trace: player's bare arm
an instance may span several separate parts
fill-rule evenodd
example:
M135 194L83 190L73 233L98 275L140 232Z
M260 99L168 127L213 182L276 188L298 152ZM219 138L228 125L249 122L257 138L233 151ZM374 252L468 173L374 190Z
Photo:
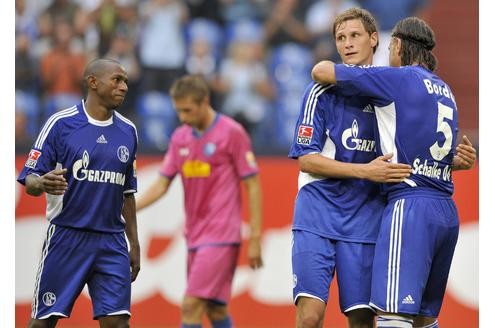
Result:
M125 232L129 242L129 255L131 271L131 281L135 280L140 270L140 246L138 238L136 216L136 204L134 194L125 194L124 201L124 205L122 210L122 214L126 222L125 228Z
M313 80L321 84L336 84L335 68L335 64L331 61L325 60L326 61L321 61L316 64L313 68L311 74Z
M382 183L401 182L410 176L411 170L411 166L406 164L388 162L392 158L392 154L381 156L370 162L365 164L349 163L337 161L315 153L316 154L309 154L299 157L300 170L304 172L332 178L360 178Z
M167 192L171 182L171 180L163 176L159 176L151 186L146 190L142 196L138 197L136 204L136 210L138 211L152 204L162 197Z
M466 135L463 135L463 142L456 147L456 153L454 157L453 164L453 170L467 170L473 168L476 161L477 157L476 149L472 145L472 144Z
M38 196L45 192L52 195L63 195L67 188L67 182L64 176L67 171L66 167L65 169L56 169L51 171L47 173L42 176L31 174L27 176L25 181L26 191L29 195Z
M242 180L246 188L249 201L250 225L250 233L248 247L248 258L250 267L254 269L262 267L263 263L261 251L262 217L262 201L260 181L258 175L254 175Z

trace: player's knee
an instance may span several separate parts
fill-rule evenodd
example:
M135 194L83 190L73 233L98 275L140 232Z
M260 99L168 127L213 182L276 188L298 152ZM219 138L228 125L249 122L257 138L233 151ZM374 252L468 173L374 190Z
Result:
M350 311L346 313L349 325L350 328L373 328L374 326L374 318L375 314L372 310L363 308L362 309L358 309Z
M210 321L219 321L224 320L228 315L227 305L220 305L216 304L208 303L206 310L207 315Z
M413 319L406 316L399 315L399 314L382 313L377 316L377 323L376 327L378 328L382 327L405 328L412 328L413 326Z
M306 310L298 314L297 327L298 328L316 328L321 327L321 326L323 322L323 316L317 311Z
M182 303L181 309L182 317L186 319L194 319L196 322L198 318L201 319L201 316L206 312L206 308L205 301L202 300L197 298L191 297L186 297Z

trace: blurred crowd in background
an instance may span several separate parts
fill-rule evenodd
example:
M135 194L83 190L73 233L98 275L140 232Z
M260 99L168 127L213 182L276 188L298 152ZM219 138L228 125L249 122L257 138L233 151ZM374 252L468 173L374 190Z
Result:
M124 103L118 111L135 122L139 133L141 153L162 153L166 150L171 133L178 123L168 91L172 81L185 73L203 74L212 88L212 104L216 110L232 117L241 123L251 135L255 151L259 154L286 155L290 144L303 93L310 80L310 69L316 61L329 58L340 63L331 31L333 17L350 7L357 6L368 9L377 18L380 28L380 46L375 58L375 65L387 65L390 31L397 21L407 16L420 14L428 4L426 0L172 0L15 0L16 45L15 54L16 151L23 152L30 147L40 128L49 116L59 110L73 106L84 97L81 78L87 62L97 57L115 58L127 69L129 80L129 91Z

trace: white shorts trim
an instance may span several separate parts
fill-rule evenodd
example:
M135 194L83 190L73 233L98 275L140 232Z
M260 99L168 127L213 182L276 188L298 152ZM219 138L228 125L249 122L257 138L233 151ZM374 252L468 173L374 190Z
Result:
M306 293L299 293L295 296L294 303L295 304L297 303L297 299L300 297L306 297L316 299L321 301L322 303L326 304L326 302L325 302L320 298L316 296Z
M130 316L131 316L131 313L127 310L121 310L119 311L114 312L110 313L109 313L103 316L112 316L126 314Z
M383 309L371 302L369 302L369 305L373 308L377 310L379 310L383 312L387 312L387 311Z
M348 308L344 309L343 313L346 313L350 311L362 308L369 309L374 312L376 312L370 305L366 304L358 304L353 306L352 306Z
M48 314L40 317L39 318L35 318L33 319L37 319L41 320L49 318L51 316L59 316L63 317L68 318L68 315L64 314L65 313L56 312L52 312Z

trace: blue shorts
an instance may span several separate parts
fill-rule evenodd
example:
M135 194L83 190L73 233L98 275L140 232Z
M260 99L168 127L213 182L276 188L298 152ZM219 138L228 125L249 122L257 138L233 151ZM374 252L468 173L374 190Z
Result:
M293 230L292 263L293 276L294 280L293 297L294 303L297 303L298 297L313 297L327 304L330 285L336 271L339 293L339 300L340 308L343 313L360 308L370 308L369 304L370 298L372 265L374 250L374 244L356 243L330 239L305 231Z
M457 210L454 202L450 197L418 196L407 195L405 198L391 199L385 210L377 243L373 269L371 305L376 308L389 313L400 313L433 317L438 317L443 299L459 230L459 224Z
M53 315L65 317L69 317L76 299L80 294L85 284L87 284L93 305L93 314L95 319L101 316L125 314L130 315L131 278L127 244L124 233L104 233L84 231L50 224L48 228L46 239L43 246L42 256L37 275L32 307L32 318L39 319L45 319Z

